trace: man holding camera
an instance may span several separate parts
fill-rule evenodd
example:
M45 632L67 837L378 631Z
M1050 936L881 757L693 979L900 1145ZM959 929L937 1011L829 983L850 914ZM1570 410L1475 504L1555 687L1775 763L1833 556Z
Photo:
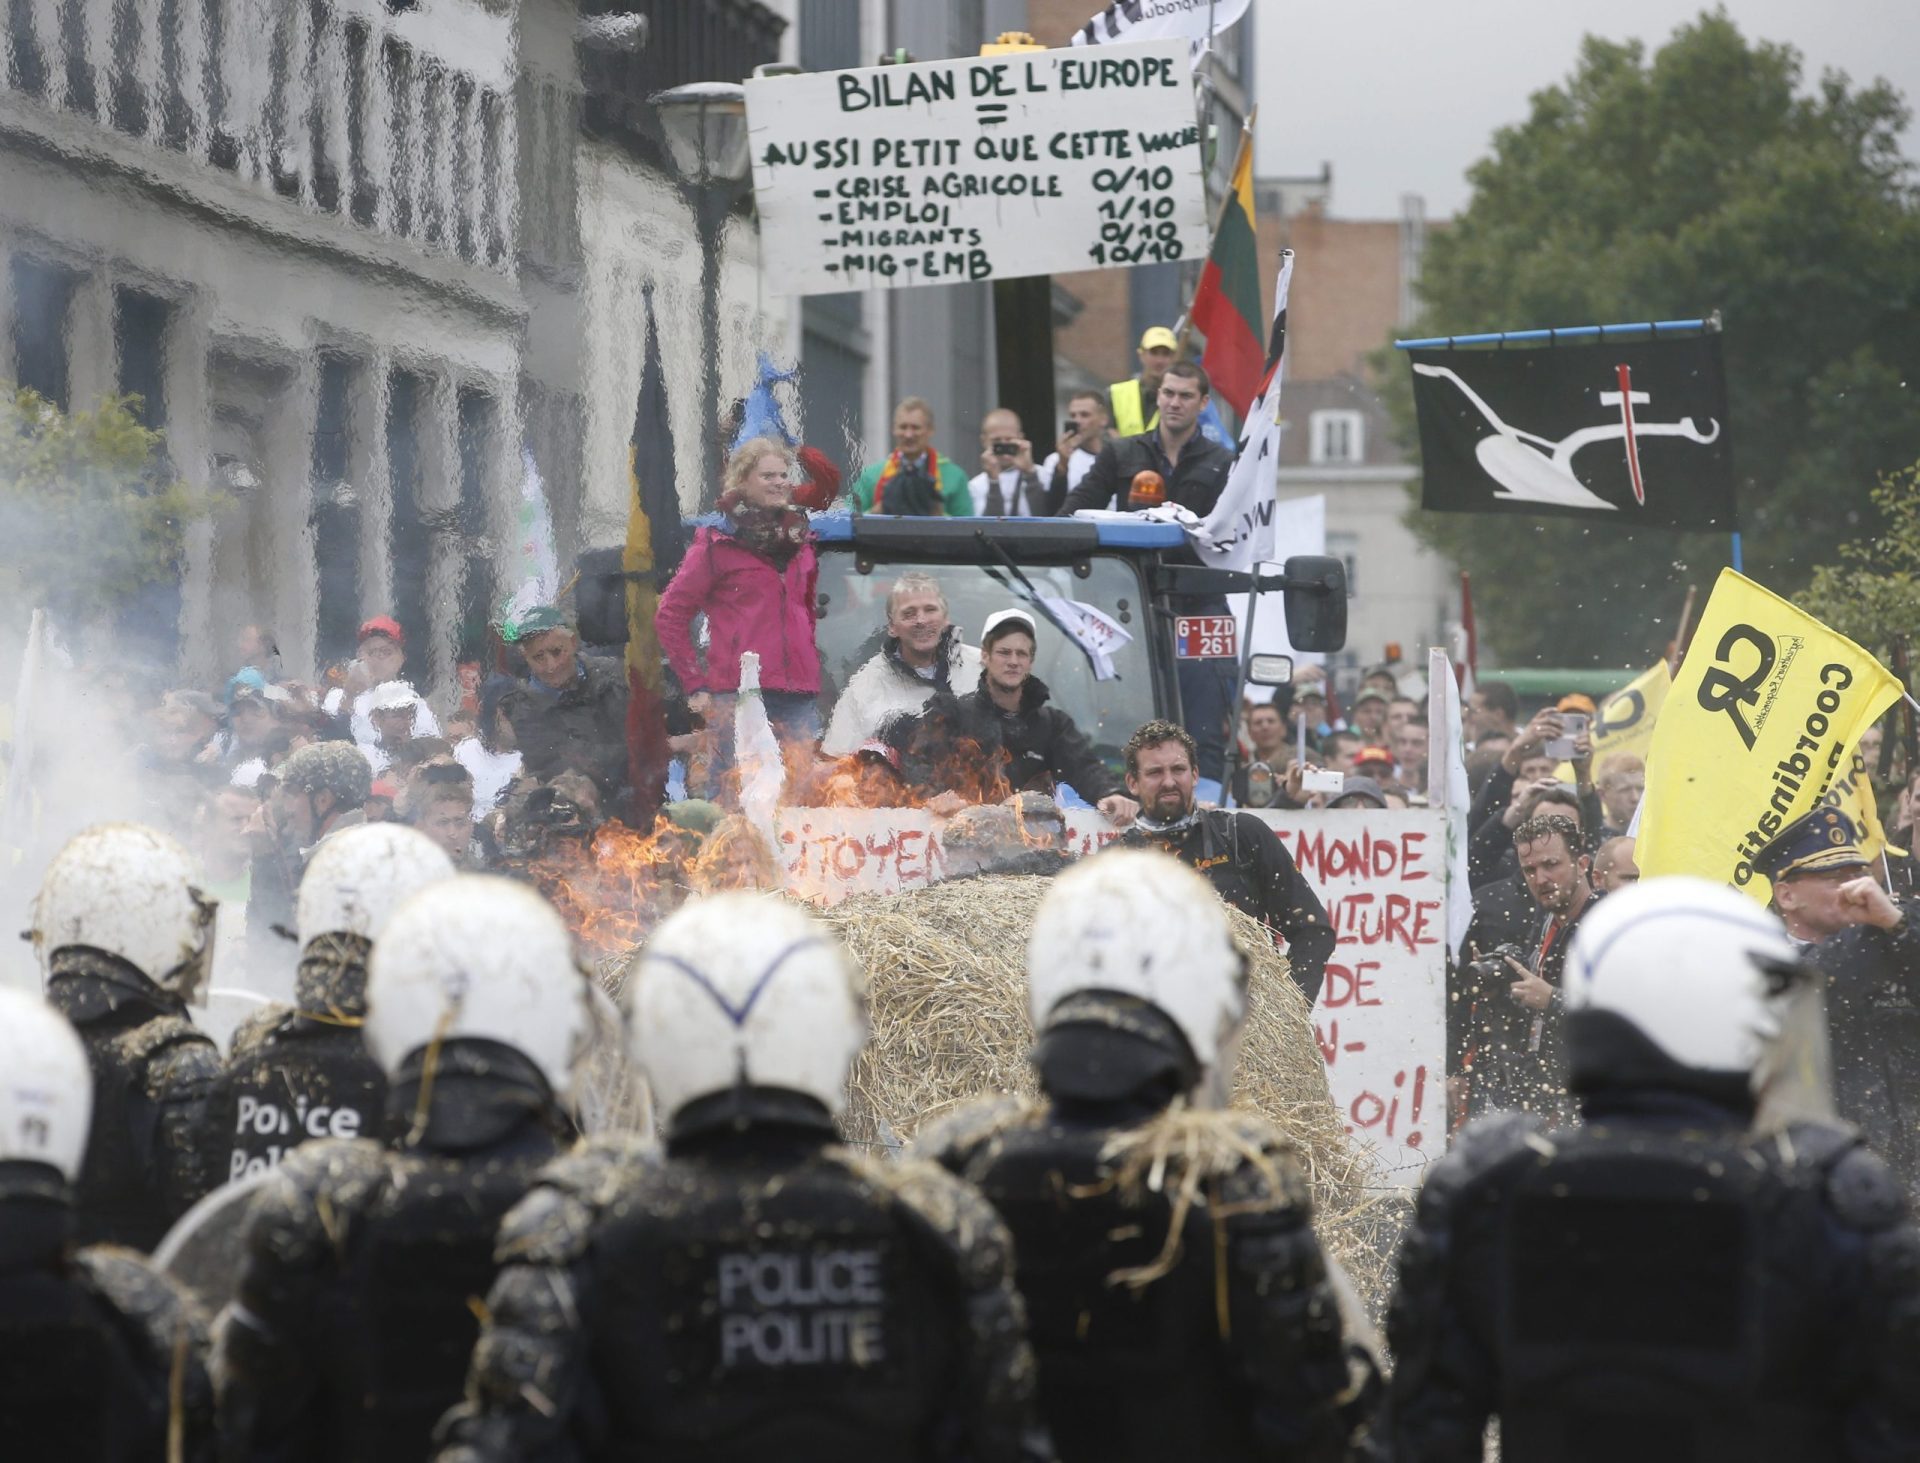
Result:
M969 483L974 515L990 517L1049 517L1055 504L1047 484L1036 465L1019 416L1003 406L988 412L981 424L981 470Z
M1468 1109L1474 1115L1498 1109L1528 1111L1555 1118L1562 1116L1566 1101L1565 1056L1561 1030L1561 975L1572 933L1595 902L1579 827L1571 817L1550 813L1528 817L1512 832L1523 881L1541 915L1525 943L1475 951L1466 992L1464 1041L1458 1064L1467 1082Z

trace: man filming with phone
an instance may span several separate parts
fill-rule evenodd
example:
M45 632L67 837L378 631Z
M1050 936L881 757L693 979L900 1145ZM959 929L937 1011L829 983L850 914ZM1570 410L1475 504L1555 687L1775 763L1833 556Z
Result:
M1056 514L1068 493L1077 488L1109 439L1111 420L1105 395L1096 391L1076 392L1069 400L1068 411L1056 449L1042 465L1041 475L1049 490L1049 500Z
M1019 415L1004 406L988 412L981 424L981 470L969 483L975 516L993 517L1044 517L1052 514L1047 482L1037 467Z
M1494 771L1475 798L1468 822L1472 832L1469 850L1470 880L1475 891L1517 872L1518 862L1510 842L1511 833L1524 820L1530 801L1547 788L1566 787L1557 774L1562 763L1571 764L1584 830L1597 830L1603 826L1603 814L1593 776L1591 737L1592 701L1578 694L1562 697L1557 705L1542 708L1513 738Z

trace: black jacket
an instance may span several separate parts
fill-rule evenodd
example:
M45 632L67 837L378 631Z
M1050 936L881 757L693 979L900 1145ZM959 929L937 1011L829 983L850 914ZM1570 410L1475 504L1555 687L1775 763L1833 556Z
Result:
M1198 430L1182 450L1177 464L1169 464L1157 430L1110 441L1060 510L1065 517L1083 509L1125 509L1133 478L1141 471L1156 471L1166 484L1166 499L1203 518L1213 510L1230 474L1235 457L1233 450L1214 443ZM1224 595L1181 595L1170 598L1170 607L1181 613L1226 613ZM1196 565L1200 562L1189 543L1174 559Z
M1581 1126L1545 1132L1538 1117L1500 1113L1467 1126L1430 1170L1400 1250L1387 1334L1397 1362L1388 1395L1395 1463L1453 1463L1480 1458L1488 1418L1499 1415L1504 1456L1527 1459L1678 1457L1780 1463L1887 1463L1920 1455L1920 1290L1920 1239L1884 1166L1845 1128L1805 1125L1768 1140L1745 1137L1748 1115L1677 1091L1584 1095Z
M1020 710L1008 713L994 703L985 684L965 695L936 694L917 718L903 719L887 733L889 743L901 752L903 774L923 795L952 790L971 795L974 780L954 775L975 765L997 770L1010 791L1054 791L1057 784L1066 783L1091 804L1125 792L1124 786L1067 713L1049 704L1049 689L1036 677L1029 677L1023 688Z
M1469 1080L1469 1112L1475 1116L1495 1110L1521 1110L1556 1120L1567 1115L1567 1069L1561 992L1564 963L1579 923L1599 900L1590 895L1577 915L1559 925L1551 944L1542 951L1553 918L1535 906L1521 961L1555 988L1548 1009L1539 1013L1524 1006L1510 994L1516 977L1504 963L1480 976L1469 971L1460 1002L1464 1007L1460 1067ZM1492 946L1480 945L1482 958L1491 958Z
M1851 927L1810 948L1807 956L1826 976L1835 1101L1840 1117L1857 1126L1910 1193L1920 1193L1920 927L1920 911L1903 900L1904 919L1891 932L1864 925Z
M582 674L558 693L523 682L503 697L501 711L512 726L527 774L543 782L568 769L584 773L593 780L604 798L610 800L626 782L628 685L623 667L613 660L581 655Z
M1325 967L1337 944L1337 935L1318 896L1298 870L1284 844L1262 820L1248 813L1204 808L1180 826L1159 833L1137 824L1120 839L1123 844L1162 848L1206 876L1225 901L1263 922L1277 937L1286 940L1290 974L1312 1005L1321 989Z

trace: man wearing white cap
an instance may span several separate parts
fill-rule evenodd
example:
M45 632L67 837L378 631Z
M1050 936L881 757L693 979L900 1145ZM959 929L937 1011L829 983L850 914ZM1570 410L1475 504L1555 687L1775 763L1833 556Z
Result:
M898 725L887 738L901 753L901 765L910 782L938 794L928 806L947 813L998 790L980 785L1002 779L1010 790L1051 792L1063 782L1117 824L1130 823L1139 808L1066 711L1050 705L1048 687L1032 674L1038 637L1036 621L1026 609L1011 608L989 615L981 637L982 675L978 689L966 695L936 694L921 715Z

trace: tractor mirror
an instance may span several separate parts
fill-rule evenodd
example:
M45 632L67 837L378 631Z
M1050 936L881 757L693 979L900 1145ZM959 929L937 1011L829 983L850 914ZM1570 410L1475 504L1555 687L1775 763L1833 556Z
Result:
M1299 555L1285 560L1284 610L1289 640L1296 652L1332 652L1344 649L1347 633L1347 584L1344 562L1335 557Z
M1272 653L1256 653L1249 658L1246 679L1251 684L1269 687L1277 687L1290 684L1293 677L1293 661L1290 655Z

